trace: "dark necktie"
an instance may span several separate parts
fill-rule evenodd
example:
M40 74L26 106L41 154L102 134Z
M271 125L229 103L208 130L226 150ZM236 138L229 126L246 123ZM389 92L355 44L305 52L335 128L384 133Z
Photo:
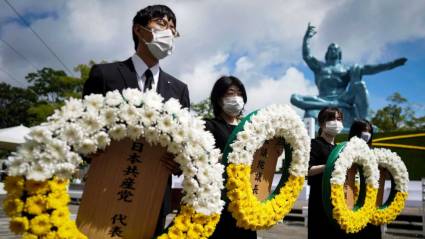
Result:
M153 75L150 69L147 69L144 74L145 78L144 87L143 92L147 92L145 91L152 89L153 79Z

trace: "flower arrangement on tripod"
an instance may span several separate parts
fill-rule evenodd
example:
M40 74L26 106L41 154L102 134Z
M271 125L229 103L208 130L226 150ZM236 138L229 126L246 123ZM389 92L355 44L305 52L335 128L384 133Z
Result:
M380 225L389 223L395 219L399 215L403 209L408 195L408 187L409 177L407 169L405 165L399 156L395 153L387 149L379 148L374 148L373 152L377 161L379 168L386 169L390 173L392 182L391 189L389 197L386 202L382 205L376 208L374 213L372 215L370 222L375 225Z
M69 180L83 161L81 156L88 155L107 148L113 139L118 141L127 137L133 140L143 137L148 143L165 147L169 153L175 155L175 161L179 164L184 176L183 187L182 209L166 232L160 238L208 237L214 230L224 203L220 198L223 185L223 166L219 163L220 151L214 147L215 142L213 136L204 130L204 122L190 114L187 109L183 109L177 100L171 99L164 103L162 97L153 90L143 93L135 89L126 89L121 93L117 91L108 92L105 96L93 94L85 97L84 100L70 99L44 123L31 129L28 139L7 161L8 173L6 184L7 197L3 205L7 214L11 218L10 229L17 234L23 234L23 238L86 238L76 227L75 222L71 220L68 207L69 197L67 190Z
M244 118L231 135L223 155L224 161L228 163L226 170L228 179L226 184L227 194L229 201L229 210L237 222L237 226L242 228L254 230L268 228L274 225L286 215L292 208L304 184L304 178L307 173L310 148L310 139L304 126L301 120L295 112L289 106L273 105L252 113ZM267 200L259 201L252 192L252 186L250 181L251 165L253 161L253 155L266 141L275 138L283 138L286 144L285 157L288 166L281 178L280 185L271 195Z

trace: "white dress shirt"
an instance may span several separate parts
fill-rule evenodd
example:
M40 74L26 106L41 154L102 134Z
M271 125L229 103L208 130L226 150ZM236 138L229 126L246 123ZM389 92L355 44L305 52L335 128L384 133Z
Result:
M141 91L143 91L145 82L146 80L145 73L148 68L148 67L142 59L135 53L131 58L137 75L138 84ZM158 82L159 78L159 72L160 68L159 67L159 63L158 63L150 68L149 68L151 71L153 75L152 89L157 89Z

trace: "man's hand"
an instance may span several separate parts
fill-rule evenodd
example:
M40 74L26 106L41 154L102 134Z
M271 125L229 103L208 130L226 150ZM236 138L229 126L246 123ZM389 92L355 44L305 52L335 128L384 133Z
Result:
M161 160L162 165L169 170L172 174L179 175L182 173L180 169L179 170L179 165L178 163L174 161L174 155L169 153L167 153L163 155L160 160Z
M307 30L305 34L305 38L311 38L317 33L315 29L316 27L311 25L309 21L308 25Z

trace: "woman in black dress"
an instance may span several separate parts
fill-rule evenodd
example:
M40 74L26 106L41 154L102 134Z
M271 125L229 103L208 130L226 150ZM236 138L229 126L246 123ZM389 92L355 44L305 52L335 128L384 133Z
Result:
M350 129L348 140L355 136L362 139L366 141L369 146L370 147L371 147L373 136L373 129L372 125L369 121L365 120L355 120L352 125ZM367 238L380 239L381 237L381 227L370 224L368 224L364 229L357 233L350 235L351 238Z
M212 133L216 142L216 147L223 151L227 141L233 130L237 125L241 117L244 106L247 101L247 97L245 88L241 81L235 77L231 76L223 76L217 80L212 90L210 98L214 116L214 119L206 119L206 129ZM210 238L217 239L231 238L246 239L256 238L256 231L248 230L236 227L236 222L229 211L227 209L228 204L226 203L215 231Z
M344 238L345 236L342 230L335 226L327 216L323 206L322 195L322 178L328 157L335 145L334 141L336 135L340 133L343 128L342 124L343 116L342 112L336 108L330 108L328 107L321 110L318 116L319 130L318 134L319 136L311 141L311 147L308 176L308 183L310 186L310 191L308 205L308 239L317 238Z

